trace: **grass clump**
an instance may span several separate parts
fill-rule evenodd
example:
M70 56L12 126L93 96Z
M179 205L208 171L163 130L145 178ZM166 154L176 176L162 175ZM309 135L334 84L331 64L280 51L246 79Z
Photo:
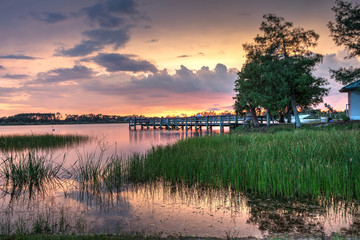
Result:
M123 161L121 157L117 155L114 155L104 159L102 151L98 156L96 152L85 155L84 157L80 154L78 154L78 159L73 167L73 174L75 178L79 183L82 190L87 192L94 193L108 192L111 193L115 192L119 192L122 186L124 180L123 167Z
M59 179L60 171L64 162L58 164L51 160L53 159L45 155L41 155L35 152L29 152L26 154L21 154L8 156L3 159L0 168L0 175L5 182L3 191L6 193L11 193L11 197L15 198L21 195L24 190L27 190L31 199L34 193L44 193L49 187L54 186Z
M76 145L89 140L89 136L73 135L61 135L51 134L37 135L34 134L30 135L14 135L0 136L0 150L6 151L13 150L35 149L54 148L59 148L67 146L71 146Z
M275 131L271 134L255 133L236 135L237 134L196 138L180 141L170 146L161 146L154 148L144 156L135 156L128 164L128 176L130 181L147 182L153 182L161 179L165 181L178 182L189 185L196 184L204 187L217 188L229 187L236 190L268 197L302 198L315 199L319 197L348 199L346 200L360 199L360 132L353 125L350 132L347 127L341 128L311 128Z

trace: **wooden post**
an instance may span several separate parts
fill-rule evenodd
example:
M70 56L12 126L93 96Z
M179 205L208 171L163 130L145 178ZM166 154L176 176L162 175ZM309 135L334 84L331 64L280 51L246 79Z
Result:
M187 132L188 128L188 123L187 125L188 121L186 120L188 120L186 116L185 121L185 128Z
M209 129L209 116L206 116L206 128L208 132Z
M223 132L224 131L223 127L222 116L220 116L219 118L220 122L219 126L220 124L220 132Z
M195 117L195 131L197 131L197 117Z
M136 116L134 119L134 130L136 130Z

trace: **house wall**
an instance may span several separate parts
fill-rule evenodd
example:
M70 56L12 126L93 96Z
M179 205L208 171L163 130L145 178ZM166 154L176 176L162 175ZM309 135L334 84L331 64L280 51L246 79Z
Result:
M349 95L349 100L350 108L349 115L352 121L353 120L360 120L360 92L358 91L351 91Z

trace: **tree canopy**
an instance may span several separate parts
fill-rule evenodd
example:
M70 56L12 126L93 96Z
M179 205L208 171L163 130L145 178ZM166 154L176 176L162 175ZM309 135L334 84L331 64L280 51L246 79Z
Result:
M237 111L249 110L247 108L261 107L274 112L284 111L285 107L290 112L290 105L294 114L297 127L301 127L300 121L297 110L298 107L305 107L322 102L323 96L327 94L329 90L324 87L327 83L326 79L314 77L312 71L316 65L322 60L322 55L314 53L309 49L316 46L319 36L312 30L305 30L299 27L294 28L293 23L284 21L284 18L271 14L266 14L259 30L263 31L263 35L258 35L254 38L255 43L243 45L247 59L245 64L238 75L239 77L235 83L235 90L237 94L235 98L235 107Z
M328 25L333 39L338 46L343 45L349 51L348 58L360 56L360 4L354 4L350 3L340 0L336 0L335 3L336 5L332 9L335 13L335 22L329 22ZM331 74L334 79L339 82L343 84L348 84L356 80L360 79L360 68L351 67L349 68L341 68L337 70L331 70Z

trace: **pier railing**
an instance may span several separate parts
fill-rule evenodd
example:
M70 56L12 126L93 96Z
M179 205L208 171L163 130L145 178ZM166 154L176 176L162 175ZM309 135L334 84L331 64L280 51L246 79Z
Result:
M194 127L196 131L202 129L202 127L206 127L207 130L212 129L212 127L220 127L221 130L225 127L234 128L240 125L245 124L245 118L234 115L229 115L225 116L214 116L192 117L185 117L163 118L155 118L135 117L130 120L129 125L129 129L136 129L137 127L141 127L141 129L147 128L147 129L151 128L154 129L158 128L163 129L183 129L190 130ZM262 124L263 119L262 117L259 118Z

